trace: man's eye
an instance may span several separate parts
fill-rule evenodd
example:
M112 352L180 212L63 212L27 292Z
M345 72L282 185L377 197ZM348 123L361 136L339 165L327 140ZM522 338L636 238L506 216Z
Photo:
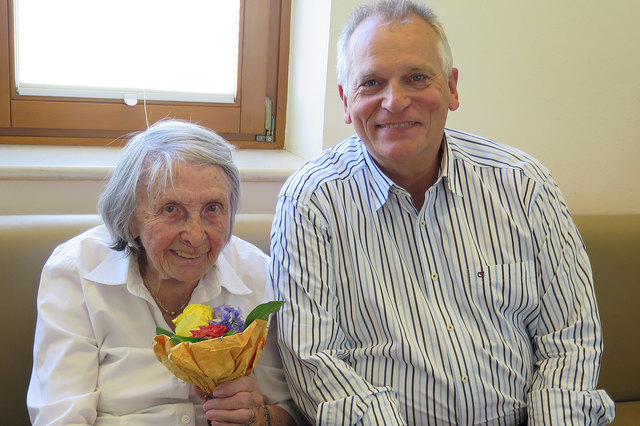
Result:
M411 81L416 82L426 82L428 79L426 75L418 74L411 76Z
M363 84L363 86L368 87L373 87L377 85L377 81L375 80L366 80Z
M176 206L172 205L167 205L162 209L167 213L175 213L177 210Z
M210 212L216 212L220 210L220 206L216 204L211 204L207 206L207 211Z

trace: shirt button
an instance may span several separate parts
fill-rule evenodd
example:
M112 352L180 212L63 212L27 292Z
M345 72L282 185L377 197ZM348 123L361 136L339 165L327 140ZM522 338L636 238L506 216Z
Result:
M464 383L468 382L469 379L467 375L463 375L461 379L462 379L462 382L466 382Z
M438 274L434 272L434 273L431 274L431 279L433 280L437 280L438 278Z
M394 192L398 195L400 195L404 192L400 189L395 189Z
M450 331L454 331L454 326L450 324L447 326L447 330Z
M421 220L420 222L420 226L424 227L426 223L425 220Z
M181 422L184 424L188 424L192 421L191 420L190 416L186 415L183 415L181 418Z

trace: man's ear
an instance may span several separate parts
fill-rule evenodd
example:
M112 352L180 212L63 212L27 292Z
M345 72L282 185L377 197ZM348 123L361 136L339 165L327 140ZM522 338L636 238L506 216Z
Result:
M346 124L351 124L352 122L349 111L348 106L348 97L344 90L342 85L338 85L339 96L343 102L344 112L344 120Z
M449 76L448 85L450 93L449 96L449 111L455 111L459 106L459 96L457 88L458 78L458 68L452 68L451 75Z

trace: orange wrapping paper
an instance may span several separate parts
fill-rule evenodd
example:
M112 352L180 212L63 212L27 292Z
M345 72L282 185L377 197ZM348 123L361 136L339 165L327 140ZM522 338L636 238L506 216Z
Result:
M217 384L237 378L244 375L249 375L255 366L266 343L267 329L267 322L257 318L243 332L228 336L201 341L196 343L184 342L177 344L170 342L170 337L165 335L158 335L154 337L153 348L158 360L177 377L186 382L191 383L207 394L211 394Z

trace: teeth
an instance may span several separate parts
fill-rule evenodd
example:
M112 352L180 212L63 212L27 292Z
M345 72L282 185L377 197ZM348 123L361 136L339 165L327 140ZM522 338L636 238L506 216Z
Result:
M200 255L198 254L191 254L184 252L176 250L174 250L174 254L175 252L178 256L189 259L194 259L200 257Z
M416 122L404 122L406 123L389 124L383 125L380 127L387 128L397 128L410 126L414 124Z

